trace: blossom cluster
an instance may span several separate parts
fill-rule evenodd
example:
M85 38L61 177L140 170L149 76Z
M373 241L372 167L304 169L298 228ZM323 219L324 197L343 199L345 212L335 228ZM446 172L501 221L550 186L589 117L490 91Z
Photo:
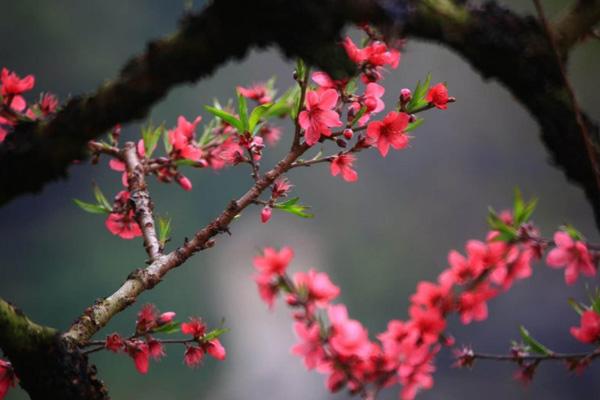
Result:
M28 75L23 78L3 67L0 73L0 143L2 143L13 127L19 122L25 120L33 120L44 119L56 112L58 105L58 100L54 95L47 93L41 95L38 102L28 106L23 94L32 90L35 84L35 79L33 75Z
M184 363L190 367L198 366L206 353L218 360L224 360L226 356L226 351L218 338L225 330L207 331L207 327L201 319L192 317L187 322L179 323L174 321L176 314L172 311L161 313L151 304L147 304L139 311L136 322L135 333L126 339L117 333L113 333L107 336L105 340L98 343L93 341L87 345L96 347L90 351L105 349L117 353L124 353L133 359L136 368L142 375L148 372L150 359L159 360L165 355L165 344L180 344L185 347L184 356ZM159 339L153 336L157 334L170 334L180 332L185 335L189 335L190 339L172 340Z
M423 281L419 283L415 294L410 297L409 320L393 320L388 323L387 330L377 335L378 341L370 341L367 329L360 322L350 319L345 305L330 303L341 293L325 273L312 270L296 273L291 279L285 272L293 257L293 250L287 246L278 251L272 248L264 249L263 254L254 258L254 265L258 273L255 277L261 298L272 308L277 294L284 293L287 305L300 310L294 312L294 328L300 342L291 349L293 353L303 358L306 367L327 375L327 388L333 392L345 387L352 393L366 397L394 384L401 384L401 399L413 399L419 391L433 387L434 358L443 346L453 345L454 339L446 333L447 321L452 314L457 314L463 324L488 319L488 301L509 289L515 282L532 276L532 263L541 259L544 252L550 249L546 257L547 264L553 268L565 267L565 279L568 284L574 283L579 273L589 276L595 275L600 254L589 249L585 242L569 231L556 231L553 241L541 238L538 229L527 220L534 208L518 198L515 203L515 211L490 216L492 228L485 241L471 240L466 243L464 255L452 249L448 256L448 267L440 273L436 282ZM599 309L582 311L581 326L571 328L572 336L585 343L600 343L600 314ZM533 376L535 365L523 362L517 375L521 379ZM458 365L472 365L472 351L460 351ZM524 349L520 354L527 355Z

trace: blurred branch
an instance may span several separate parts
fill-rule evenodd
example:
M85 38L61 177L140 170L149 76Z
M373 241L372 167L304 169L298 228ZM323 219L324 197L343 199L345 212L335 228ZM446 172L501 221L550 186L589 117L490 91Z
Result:
M215 0L200 13L187 15L176 35L148 44L147 52L129 61L117 79L103 86L94 94L73 99L51 120L43 123L21 123L0 148L0 205L21 194L38 191L46 182L63 177L72 161L85 158L86 142L102 134L116 124L143 118L152 106L176 85L201 79L232 58L242 58L249 48L276 45L289 57L301 57L338 78L349 73L353 67L337 43L342 29L346 23L369 22L381 28L388 36L401 35L435 41L459 53L485 78L495 78L510 90L538 121L542 129L542 138L556 164L571 181L583 188L595 212L597 224L600 228L600 195L591 161L582 158L586 151L586 144L581 135L577 118L552 50L539 23L532 16L521 16L491 1L482 5L453 0L308 0L291 2L286 0L257 0L250 2ZM569 47L598 20L598 0L579 0L556 26L563 47ZM580 120L586 127L596 158L600 153L600 137L597 125L582 113ZM19 171L19 179L15 178L14 171Z
M562 54L567 54L571 48L588 35L593 34L593 27L600 22L600 0L578 0L565 9L561 18L554 25L554 29L557 40L558 48Z
M96 370L94 366L88 364L88 359L75 348L71 349L61 340L56 330L36 324L27 318L22 311L0 298L0 347L5 355L9 358L18 376L20 385L26 390L32 399L46 399L50 398L104 400L108 399L108 394L103 384L96 376Z

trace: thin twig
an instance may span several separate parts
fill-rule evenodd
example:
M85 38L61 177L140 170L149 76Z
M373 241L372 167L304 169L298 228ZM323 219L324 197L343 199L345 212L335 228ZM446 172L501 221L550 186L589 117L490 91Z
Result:
M573 88L568 78L565 68L556 40L554 33L545 15L541 0L533 0L535 6L541 22L553 51L570 101L575 115L577 124L581 133L585 146L588 158L591 164L597 187L600 189L600 167L594 149L594 145L591 139L590 134L584 121L580 107Z

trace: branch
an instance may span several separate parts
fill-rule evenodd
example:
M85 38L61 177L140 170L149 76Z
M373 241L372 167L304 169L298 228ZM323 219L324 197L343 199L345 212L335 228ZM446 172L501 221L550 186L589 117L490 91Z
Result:
M276 179L290 169L292 165L309 147L304 144L297 146L293 146L292 150L272 169L259 178L253 186L239 199L231 202L227 208L215 219L195 234L193 238L177 249L166 255L158 258L149 266L132 274L116 292L87 309L84 315L79 318L63 336L69 342L77 344L85 343L115 315L133 303L142 292L152 288L161 281L168 272L182 264L196 252L214 246L214 237L223 232L227 232L230 224L237 215L249 205L254 203L263 191L269 187Z
M134 204L135 214L136 220L142 230L144 246L150 258L150 261L155 261L162 255L161 248L156 231L152 213L153 205L146 185L144 167L139 160L135 143L131 142L127 142L124 147L122 154L126 164L127 169L128 189L130 193L130 197Z
M574 46L588 35L592 34L593 27L600 22L600 0L577 0L569 7L564 11L561 19L554 24L554 31L557 38L557 44L561 54L566 55L569 51Z
M49 121L35 123L21 122L0 147L0 204L5 204L21 194L40 191L46 183L66 176L68 167L75 161L87 158L85 150L88 141L97 138L118 123L125 123L144 118L154 104L160 100L175 86L185 83L192 83L209 75L217 68L233 58L242 59L248 50L254 47L279 46L287 57L300 57L337 77L346 76L354 72L355 67L338 44L340 32L346 23L377 19L374 14L381 10L372 7L371 0L307 0L291 2L287 0L257 0L241 2L236 0L215 0L200 13L185 16L176 34L149 44L146 52L130 60L122 70L120 76L99 88L95 93L74 98ZM20 171L20 179L14 179L14 171Z
M56 330L36 324L27 318L21 311L0 298L0 346L14 367L21 386L26 390L32 399L44 399L53 398L81 400L108 400L108 394L103 384L96 376L96 368L88 363L87 357L81 354L78 349L69 347L61 340Z
M542 27L534 17L523 17L490 1L482 5L459 5L450 0L439 1L425 0L418 3L414 12L408 19L396 18L398 24L402 24L404 35L435 41L456 51L485 78L498 80L518 99L539 123L542 131L542 140L551 154L553 163L563 171L568 179L583 189L595 213L596 224L600 229L600 191L596 183L596 176L592 162L586 156L586 144L583 138L575 109L571 101L553 50ZM600 158L600 136L598 125L591 121L585 114L581 114L581 121L587 130L595 158ZM391 13L402 4L401 0L390 1Z

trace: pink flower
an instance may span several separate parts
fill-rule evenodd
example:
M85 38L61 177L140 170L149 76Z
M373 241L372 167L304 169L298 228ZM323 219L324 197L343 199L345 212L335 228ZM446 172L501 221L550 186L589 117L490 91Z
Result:
M105 348L108 350L116 353L122 350L125 344L124 340L122 338L119 334L115 333L114 333L106 337L105 344Z
M600 335L600 315L593 310L589 310L584 312L581 316L580 321L580 327L571 327L570 332L576 339L584 343L594 343L599 339Z
M157 340L153 338L149 338L147 341L148 348L149 352L150 355L153 359L158 360L164 356L165 356L164 347L162 343L161 343Z
M309 91L306 95L306 109L300 113L299 118L300 125L305 131L305 139L307 144L311 146L318 142L321 136L331 136L330 128L343 125L338 114L334 109L338 100L338 95L335 89L327 89L320 91Z
M557 247L548 253L546 261L549 266L555 268L566 266L565 273L565 280L568 285L575 283L580 273L589 277L596 275L596 271L586 244L580 241L575 241L565 232L560 231L555 233L554 237L554 241Z
M142 308L138 313L136 323L136 333L144 333L148 332L157 326L158 313L155 306L152 304L145 304Z
M411 303L429 308L436 308L444 312L450 309L452 301L451 285L437 285L433 283L425 281L421 281L417 286L417 291L411 298Z
M486 302L497 294L497 291L489 287L489 285L480 285L476 289L462 293L459 298L458 305L462 324L468 324L473 320L478 321L482 321L486 319L488 315L488 310Z
M291 261L294 255L292 248L285 246L280 251L276 251L274 248L268 247L263 250L263 255L254 257L254 266L260 273L270 277L273 275L283 275L288 265Z
M205 335L206 330L206 326L200 319L191 317L189 322L185 322L181 324L181 333L188 335L192 335L196 339L198 339Z
M340 90L344 88L347 83L347 79L341 80L333 80L326 72L317 71L312 73L311 77L314 82L322 89L333 89Z
M447 109L447 104L449 99L447 87L442 83L438 83L429 89L428 93L425 98L428 102L436 107L436 108L444 110Z
M261 214L261 222L264 224L268 222L271 218L272 214L272 210L271 207L267 206L266 206L262 209Z
M3 68L0 74L0 81L1 87L0 94L4 97L20 95L21 94L32 89L35 83L35 79L33 75L29 75L21 79L16 73L12 72L5 68Z
M341 173L344 180L348 182L354 182L358 180L358 175L356 171L352 167L356 157L349 153L345 153L335 157L332 161L330 167L330 172L334 177Z
M440 334L443 332L446 327L446 322L443 316L439 310L435 308L431 309L426 309L419 306L413 306L410 307L409 312L414 328L419 332L424 343L429 344L437 342Z
M147 344L142 341L138 340L132 340L126 342L127 350L130 356L134 361L135 366L138 371L142 374L147 374L149 367L149 360L150 354L149 349Z
M124 239L132 239L136 237L142 236L141 230L137 222L136 222L133 210L128 210L126 214L111 212L105 222L105 225L110 232L114 235L116 235Z
M365 61L366 55L364 51L356 46L350 37L346 36L342 44L347 53L349 58L356 63L359 64Z
M292 354L302 357L304 360L305 367L310 370L315 368L325 361L325 353L320 335L320 324L314 323L308 327L305 323L297 322L294 325L294 330L300 342L300 343L294 345L291 350Z
M278 127L267 124L263 124L259 130L258 134L265 140L268 145L272 147L276 145L281 138L282 132L280 128Z
M225 360L226 356L226 350L218 339L214 339L209 341L206 345L207 349L207 353L217 360L221 361Z
M258 287L259 295L264 302L268 305L269 309L272 309L274 302L279 290L277 284L273 282L270 275L262 274L254 275L254 279Z
M371 344L369 340L367 331L359 321L348 319L347 308L342 304L329 306L328 311L328 315L331 323L332 333L330 340L330 344L332 348L339 356L346 357L357 357L363 359L368 358L371 352Z
M202 348L195 346L190 346L186 348L184 355L184 360L185 364L189 367L194 367L198 366L201 362L203 358L204 354L204 350Z
M161 313L157 321L159 326L160 325L165 325L172 322L176 315L176 313L172 311Z
M0 400L4 399L8 391L11 387L15 387L17 380L14 370L10 362L0 359Z
M177 127L169 131L168 134L169 141L172 146L176 157L196 161L202 157L202 152L200 148L199 149L194 141L196 126L201 122L201 116L198 117L192 122L187 121L185 117L179 115L178 120Z
M370 140L375 143L379 150L380 154L384 157L387 155L390 145L396 150L406 148L410 140L404 131L408 127L409 116L405 113L392 111L385 117L383 121L376 121L369 124L367 128L367 134Z
M287 179L288 178L278 178L274 183L272 187L272 198L275 199L287 196L287 195L293 186Z
M270 92L266 85L263 83L257 83L248 88L240 86L237 87L237 91L243 96L251 99L256 101L261 104L264 104L272 102L272 95L268 92Z
M376 41L371 44L363 49L364 55L368 64L378 67L386 65L390 65L394 69L398 67L400 60L400 52L395 49L389 49L387 45L382 42Z
M338 296L340 292L340 289L332 283L328 275L322 272L318 272L311 268L307 273L301 272L297 272L294 276L294 285L301 291L305 290L309 301L314 301L317 306L324 307L332 300Z

